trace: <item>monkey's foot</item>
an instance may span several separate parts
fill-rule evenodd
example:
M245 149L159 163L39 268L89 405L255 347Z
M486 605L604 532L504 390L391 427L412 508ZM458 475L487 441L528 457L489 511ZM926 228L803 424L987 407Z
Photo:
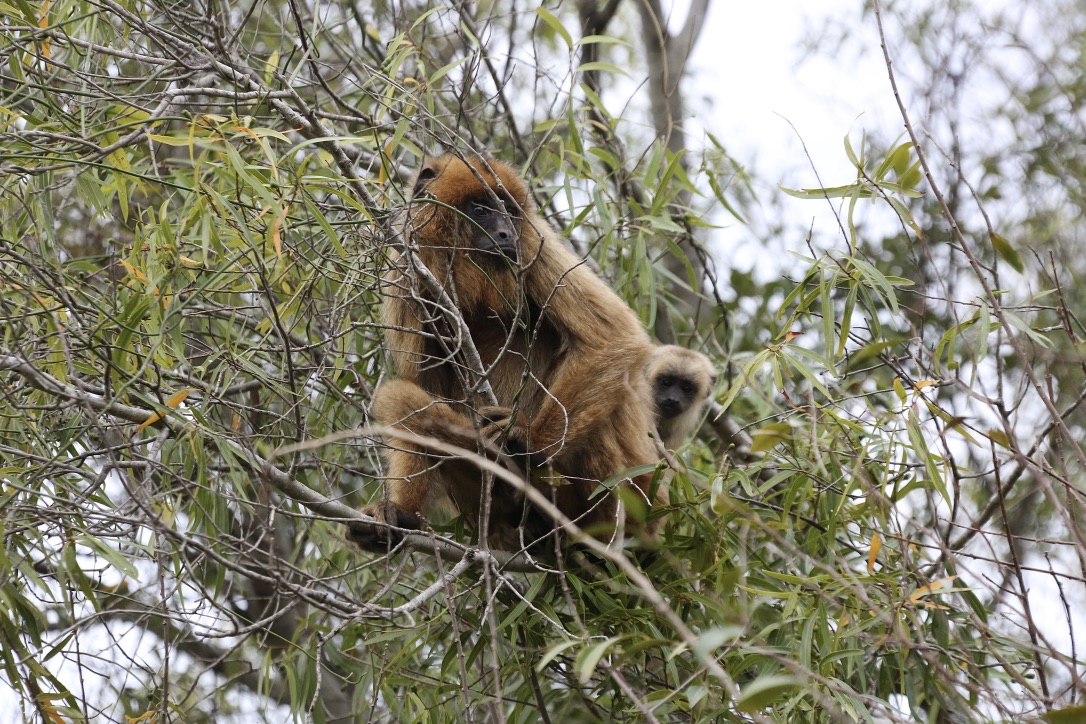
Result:
M481 430L482 434L487 441L492 442L504 438L504 448L509 455L518 456L527 454L527 436L525 428L518 421L512 409L499 406L485 406L478 409L477 413L486 423Z
M403 533L386 526L389 525L404 529L421 530L422 522L420 517L390 502L367 504L360 512L373 518L377 523L361 522L353 522L347 525L346 538L365 551L376 553L385 553L400 544L403 539Z

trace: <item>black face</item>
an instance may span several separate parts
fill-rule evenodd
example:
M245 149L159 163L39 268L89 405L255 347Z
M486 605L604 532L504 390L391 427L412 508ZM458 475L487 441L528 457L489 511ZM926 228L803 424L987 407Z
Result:
M471 200L460 209L469 220L476 231L473 242L475 247L481 251L500 254L507 259L517 262L517 244L519 233L517 222L516 207L511 201L505 200L502 208L496 208L497 200L492 197Z
M697 392L697 386L690 378L681 375L663 374L657 377L654 391L653 391L658 415L663 418L670 419L680 415L690 408Z

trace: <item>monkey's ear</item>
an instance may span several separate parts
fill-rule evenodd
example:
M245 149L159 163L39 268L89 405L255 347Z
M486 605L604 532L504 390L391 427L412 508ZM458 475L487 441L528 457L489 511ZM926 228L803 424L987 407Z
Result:
M416 197L423 193L430 184L438 175L437 170L431 166L426 166L420 170L413 189L413 196Z
M710 389L714 387L716 384L718 379L718 375L713 373L710 377L709 381L709 385Z

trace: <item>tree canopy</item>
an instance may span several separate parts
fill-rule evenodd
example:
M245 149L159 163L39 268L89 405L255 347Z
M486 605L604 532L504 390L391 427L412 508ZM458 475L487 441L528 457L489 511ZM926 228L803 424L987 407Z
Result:
M701 108L686 65L707 24L708 0L675 11L656 0L469 4L172 0L0 0L0 438L0 721L906 721L1075 720L1085 712L1081 644L1086 595L1083 304L1086 164L1086 13L1074 2L1042 0L1012 11L974 2L863 2L813 44L814 52L851 49L886 68L901 124L842 133L855 177L779 192L833 208L832 225L779 217L747 234L794 252L772 260L773 280L732 268L714 226L775 214L776 194L760 194L728 140L688 123ZM369 414L374 389L393 374L382 340L380 278L397 237L393 221L420 160L446 149L487 152L522 169L541 212L637 313L656 339L704 351L721 371L712 410L696 439L660 463L671 479L668 513L652 555L598 546L561 548L545 559L488 549L455 519L411 538L404 551L376 557L347 546L342 526L382 489L381 439Z

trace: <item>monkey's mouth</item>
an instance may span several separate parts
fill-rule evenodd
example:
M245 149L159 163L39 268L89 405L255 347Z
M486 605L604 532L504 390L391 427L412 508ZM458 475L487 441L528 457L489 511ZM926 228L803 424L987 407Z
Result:
M666 419L670 419L676 417L682 412L682 408L680 402L675 400L665 400L658 402L658 414Z
M492 258L496 256L500 256L515 263L518 261L518 250L515 238L511 240L495 239L491 237L487 239L490 243L489 248L481 249L485 255Z

